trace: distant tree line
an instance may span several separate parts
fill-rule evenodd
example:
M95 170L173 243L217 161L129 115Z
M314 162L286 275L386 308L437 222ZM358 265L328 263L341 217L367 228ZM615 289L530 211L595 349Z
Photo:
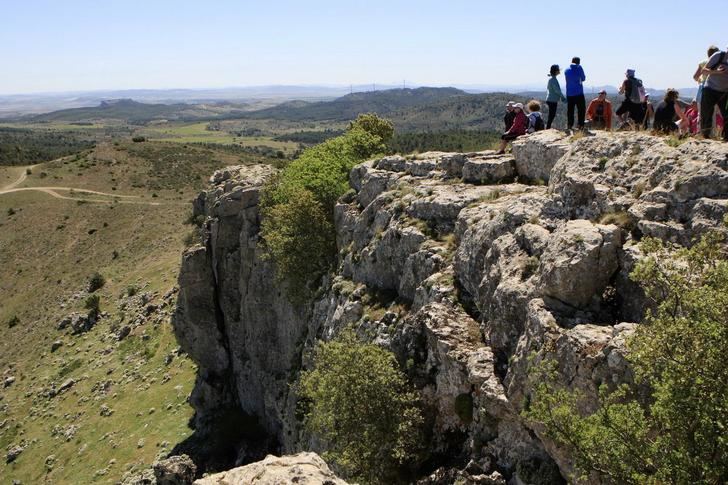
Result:
M313 145L321 143L331 138L334 138L344 133L340 130L325 129L327 130L309 131L299 131L291 133L282 134L274 137L274 141L293 142L308 145Z
M24 165L51 160L76 153L93 147L95 143L91 140L82 138L72 133L66 133L54 131L21 129L13 128L0 128L0 165Z

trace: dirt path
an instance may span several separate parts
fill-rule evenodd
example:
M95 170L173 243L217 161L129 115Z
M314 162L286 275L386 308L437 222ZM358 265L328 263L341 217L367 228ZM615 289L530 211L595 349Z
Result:
M163 205L159 202L151 202L132 199L139 199L141 196L133 195L123 195L108 193L98 191L68 187L19 187L27 178L27 170L35 168L42 164L36 164L30 166L20 167L22 171L18 179L4 187L0 188L0 195L24 191L33 191L45 193L59 199L99 203L109 203L115 201L119 203L126 203L156 206ZM99 199L72 197L73 193L78 193L108 197L112 199ZM70 196L60 195L58 191L68 191Z

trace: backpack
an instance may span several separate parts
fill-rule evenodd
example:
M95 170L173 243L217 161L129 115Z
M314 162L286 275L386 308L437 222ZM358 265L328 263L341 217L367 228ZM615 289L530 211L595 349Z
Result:
M531 133L538 131L545 130L545 125L542 116L540 112L534 112L529 114L529 123L528 132Z
M639 104L644 103L646 99L646 92L644 88L643 84L641 80L637 78L632 78L630 81L630 89L628 95L629 100L634 103Z

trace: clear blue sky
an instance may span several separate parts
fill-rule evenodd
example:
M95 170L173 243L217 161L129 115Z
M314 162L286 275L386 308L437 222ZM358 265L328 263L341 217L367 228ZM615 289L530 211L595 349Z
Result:
M634 67L649 87L692 87L691 75L709 44L715 43L722 49L728 45L728 32L723 21L728 13L727 0L595 2L584 1L388 0L301 0L209 1L163 0L0 0L0 94L103 89L216 87L273 84L317 84L400 83L404 80L421 85L545 83L549 64L560 63L563 69L574 55L580 55L590 84L619 84L626 67Z

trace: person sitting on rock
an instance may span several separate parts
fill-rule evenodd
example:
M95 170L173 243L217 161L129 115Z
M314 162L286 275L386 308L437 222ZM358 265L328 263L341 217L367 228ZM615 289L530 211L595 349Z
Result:
M679 130L686 133L688 128L688 123L682 110L678 102L679 92L674 89L668 89L662 102L660 102L655 110L654 125L654 130L660 132L668 134Z
M541 111L541 104L536 100L531 100L527 106L529 111L528 120L528 124L527 133L532 133L538 131L545 130L545 125Z
M642 123L642 129L647 130L649 129L649 125L651 121L654 117L654 107L650 99L650 95L645 93L645 100L642 104L642 113L644 113L644 117Z
M504 133L501 137L501 143L497 154L504 154L508 143L511 142L520 136L525 135L528 125L528 119L523 110L523 105L520 103L515 103L513 107L515 117L509 130Z
M505 127L505 132L509 131L513 123L514 119L516 115L514 108L513 108L516 103L510 100L506 105L506 111L503 119Z
M590 127L596 129L600 129L611 130L612 124L612 104L607 98L607 94L605 90L601 90L596 98L591 101L587 110L587 121Z
M644 90L642 81L635 77L635 69L627 69L625 75L625 79L619 89L619 94L623 94L625 97L621 105L616 111L616 115L622 122L619 128L622 129L630 127L634 128L641 125L644 119L644 114L642 110L642 104L644 101Z
M685 117L687 121L687 130L689 134L693 135L697 135L699 132L699 108L697 98L694 98L691 103L685 111Z

